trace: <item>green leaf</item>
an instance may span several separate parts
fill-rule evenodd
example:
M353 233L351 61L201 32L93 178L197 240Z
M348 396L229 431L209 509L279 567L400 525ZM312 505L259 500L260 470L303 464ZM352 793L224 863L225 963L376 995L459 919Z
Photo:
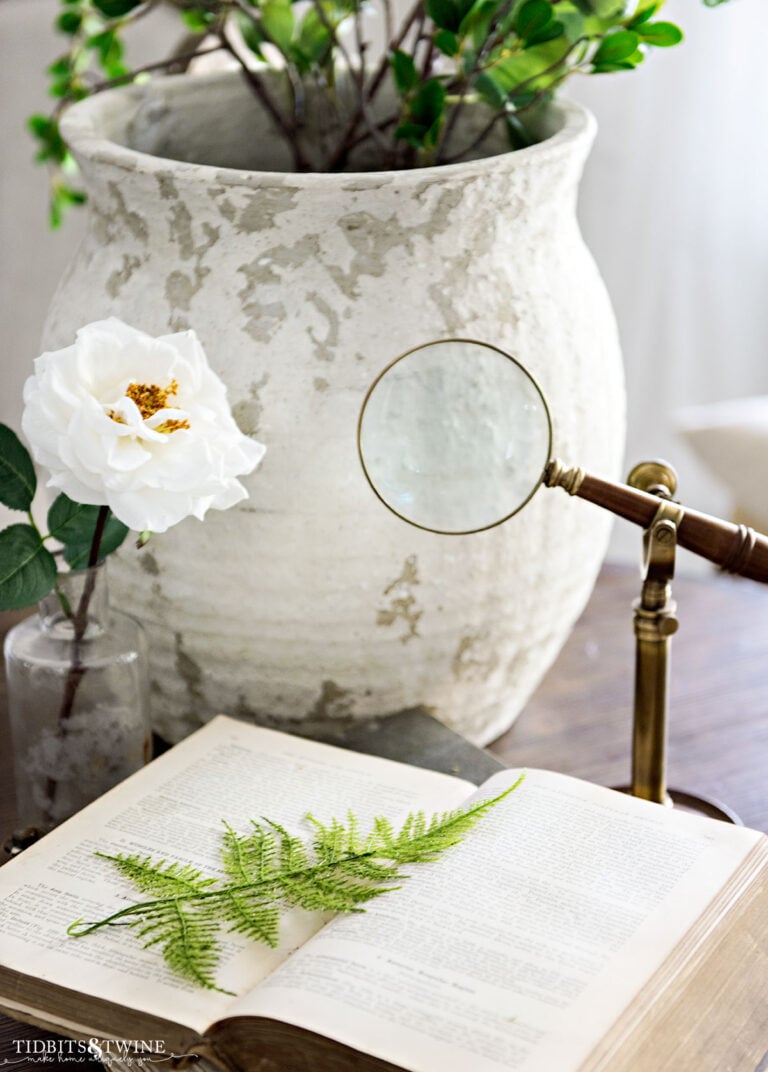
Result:
M73 568L85 568L88 563L100 506L75 503L62 492L49 509L47 520L49 534L63 544L65 561ZM125 525L114 517L110 512L103 531L99 552L99 562L115 551L124 542L129 530Z
M0 424L0 503L14 510L29 511L36 491L37 480L32 460L27 450L13 431L4 424Z
M56 29L60 32L69 35L77 34L81 27L83 21L82 16L79 12L71 11L65 11L60 14L57 19L55 25Z
M322 22L315 8L310 8L300 25L295 45L300 57L304 58L305 66L311 67L322 63L327 60L331 53L331 40L329 32Z
M444 55L449 57L453 57L457 55L460 49L459 42L457 35L448 30L438 30L435 35L434 40L435 47Z
M266 35L285 55L290 49L294 27L294 19L290 0L266 0L261 9L261 22Z
M447 30L456 33L459 29L463 15L458 3L453 0L426 0L425 9L427 14L438 28Z
M534 140L518 117L512 112L508 112L505 116L505 124L509 145L512 150L516 150L529 147L534 144Z
M636 31L620 30L606 36L597 49L592 59L593 64L598 67L620 63L627 60L637 49L640 42L640 36Z
M58 228L63 221L65 211L71 206L84 204L87 199L86 194L69 186L64 182L57 180L51 184L49 209L50 215L50 225L52 229ZM60 163L65 168L67 158L66 153L64 158Z
M187 9L182 11L182 18L188 29L195 33L205 33L216 19L216 14L201 8L199 9Z
M93 536L97 516L100 508L96 506L76 503L62 492L57 497L49 509L47 517L48 534L64 544L73 542L80 543L88 542Z
M511 93L507 100L515 110L525 109L536 102L548 99L546 96L542 98L541 91L532 90L528 89Z
M264 59L261 48L265 41L263 34L253 19L239 11L236 16L236 21L244 42L251 52L260 59Z
M428 129L422 125L408 122L406 122L397 126L394 132L394 138L399 141L404 141L416 148L421 148L424 144L424 140Z
M579 11L562 11L558 10L558 20L563 28L563 32L570 43L574 44L585 36L585 18Z
M419 86L411 104L410 113L411 120L429 127L442 117L445 101L446 92L444 87L438 79L430 79Z
M458 33L459 37L470 36L476 50L481 49L487 40L491 23L499 8L498 0L476 0L461 21ZM452 54L446 52L447 56Z
M495 110L500 109L504 105L506 98L506 93L501 86L498 85L494 79L492 73L484 72L475 79L474 86L481 98Z
M527 0L518 11L515 25L518 36L525 40L538 33L554 20L554 13L552 5L548 0Z
M623 15L626 5L626 0L587 0L587 7L597 16L602 19L615 20Z
M67 148L60 134L58 123L46 115L34 115L28 119L28 129L41 145L37 155L37 160L62 163L67 156Z
M28 117L27 126L31 133L40 138L46 137L52 124L52 120L48 116L38 114Z
M519 86L524 85L525 91L546 89L558 76L563 70L557 65L566 59L571 46L564 38L540 44L492 64L487 70L505 97L516 92Z
M619 62L596 65L591 69L591 74L613 73L625 70L634 70L636 64L628 60Z
M8 527L0 533L0 610L20 609L32 605L46 596L54 586L57 571L54 557L43 545L39 534L31 525L17 524Z
M87 202L87 197L85 192L73 188L65 185L60 186L59 194L62 202L68 205L81 205Z
M143 0L92 0L93 5L96 9L109 18L119 18L128 14L136 8L139 7Z
M679 27L670 22L660 21L639 26L637 32L644 43L657 47L671 47L680 43L683 39L683 34Z
M86 41L87 46L97 52L100 64L109 78L119 77L128 72L121 62L123 54L123 46L117 34L112 30L107 30L89 37Z
M560 38L564 35L565 28L563 23L555 19L542 29L526 38L524 47L527 49L546 42Z
M390 57L390 62L396 87L400 96L404 97L415 88L419 81L419 76L413 58L402 50L394 50Z
M70 58L67 56L58 59L48 66L46 70L47 73L59 79L69 76L72 71L72 64Z
M634 29L644 23L649 21L653 16L661 7L663 3L650 0L650 2L639 5L635 13L626 25L628 29Z
M188 864L181 864L174 862L168 864L164 861L155 864L149 856L129 855L115 857L98 851L96 855L111 862L121 874L133 881L140 891L155 897L178 897L203 892L215 883L215 879L203 875L201 871Z
M399 127L396 136L417 146L431 148L436 144L444 115L446 92L442 83L434 77L421 84L416 91L411 101L406 122Z

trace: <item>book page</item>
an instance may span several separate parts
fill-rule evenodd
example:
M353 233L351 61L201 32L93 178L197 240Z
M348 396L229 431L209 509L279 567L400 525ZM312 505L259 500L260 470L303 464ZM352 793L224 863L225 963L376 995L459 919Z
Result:
M573 1072L762 836L755 832L680 813L563 776L534 770L515 793L493 809L466 840L435 863L409 868L414 873L397 896L372 902L364 915L337 918L232 1011L283 1019L415 1072L501 1072ZM511 783L517 771L495 775L479 792L488 795Z
M309 809L323 822L353 809L364 824L376 814L402 818L410 809L441 810L456 806L476 788L449 776L374 757L366 756L219 717L61 826L0 870L0 965L201 1031L230 1008L233 997L192 986L170 972L157 949L145 950L130 927L111 927L77 940L66 935L66 927L76 919L99 920L130 903L148 899L93 852L137 854L188 863L212 875L221 875L219 849L224 819L237 831L247 831L250 820L266 816L308 839L311 833L303 818ZM220 986L240 994L254 986L326 922L322 914L293 910L285 913L279 946L276 950L221 931L225 954L216 978Z

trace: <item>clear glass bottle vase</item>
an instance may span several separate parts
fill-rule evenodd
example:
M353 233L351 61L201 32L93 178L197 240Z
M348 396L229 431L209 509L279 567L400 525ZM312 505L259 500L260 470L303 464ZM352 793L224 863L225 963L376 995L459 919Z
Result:
M149 729L147 651L143 629L136 620L109 607L106 568L103 563L93 568L58 574L56 588L39 604L38 614L20 623L8 633L4 647L17 799L17 834L45 833L146 763L150 757L151 737Z

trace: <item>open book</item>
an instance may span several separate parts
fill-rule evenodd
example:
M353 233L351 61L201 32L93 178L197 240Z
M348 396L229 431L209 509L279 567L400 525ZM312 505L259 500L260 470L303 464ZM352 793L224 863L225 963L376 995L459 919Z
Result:
M401 1068L414 1072L665 1072L753 1072L768 1047L768 839L753 831L672 811L564 776L535 770L457 846L433 864L414 866L402 889L373 901L365 913L333 917L292 910L283 917L280 948L259 947L229 934L218 983L238 997L195 988L171 974L156 951L143 949L130 928L108 928L79 940L65 936L66 926L79 916L94 921L141 897L95 851L151 854L217 872L222 819L243 831L251 818L268 817L299 833L306 810L324 821L354 809L363 824L379 813L395 821L411 810L442 811L501 792L520 772L497 773L479 789L457 778L339 749L219 717L0 869L0 1010L78 1039L96 1039L107 1057L134 1040L150 1053L147 1068L171 1055L196 1054L230 1072L367 1072Z

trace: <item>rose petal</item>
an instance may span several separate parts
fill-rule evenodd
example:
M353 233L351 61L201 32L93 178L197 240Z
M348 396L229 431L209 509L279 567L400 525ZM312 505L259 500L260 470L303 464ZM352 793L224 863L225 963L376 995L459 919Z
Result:
M113 318L88 324L78 331L75 345L40 355L24 388L25 408L22 425L36 460L51 470L49 485L63 490L76 501L92 504L108 503L116 517L134 529L161 532L188 516L204 517L209 508L227 509L249 494L236 477L252 472L263 458L265 447L240 432L228 407L226 387L210 367L198 338L192 330L154 338ZM166 406L144 419L136 403L125 394L132 383L168 389L175 380L178 387ZM188 421L190 428L157 431L171 421Z

